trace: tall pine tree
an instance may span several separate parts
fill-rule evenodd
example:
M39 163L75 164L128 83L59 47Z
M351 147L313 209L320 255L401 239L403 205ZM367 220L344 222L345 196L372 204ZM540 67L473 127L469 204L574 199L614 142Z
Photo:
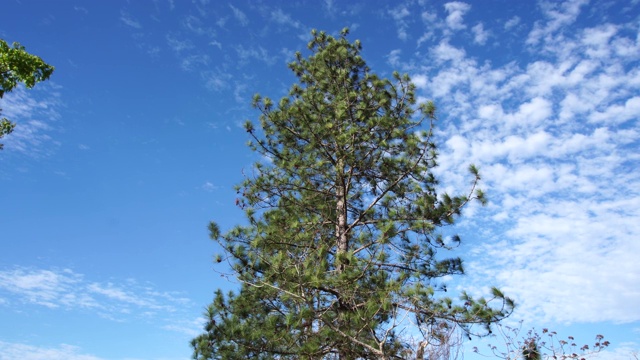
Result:
M490 299L474 299L463 293L457 301L443 295L446 290L439 281L443 276L463 274L462 259L437 257L437 251L455 246L459 237L445 238L437 231L439 227L452 224L464 205L473 200L483 201L482 192L475 188L480 176L472 166L473 182L468 195L452 196L437 193L433 172L437 155L432 132L436 112L433 103L416 104L415 89L408 76L393 75L393 80L381 79L371 72L360 55L360 42L349 43L346 28L338 39L316 30L308 47L312 54L306 59L299 52L290 67L299 80L276 106L269 98L255 97L253 104L261 113L259 130L249 121L245 126L252 139L250 148L269 160L256 163L254 173L238 187L239 205L245 209L249 225L236 227L222 236L215 222L209 225L211 237L219 242L226 252L218 261L228 260L242 285L239 290L225 295L219 289L208 309L205 333L192 340L195 359L383 359L419 357L423 350L457 327L470 334L506 317L514 307L512 301L495 289Z

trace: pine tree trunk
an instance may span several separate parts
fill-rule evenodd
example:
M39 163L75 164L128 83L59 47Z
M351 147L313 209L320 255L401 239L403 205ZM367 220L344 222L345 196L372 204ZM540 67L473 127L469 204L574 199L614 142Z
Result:
M346 187L344 178L342 174L339 173L336 186L336 209L337 217L336 228L337 254L336 252L337 269L340 273L343 271L346 264L339 258L347 252L349 247L347 229L347 215L346 192ZM339 162L339 170L341 173L342 167L342 161Z
M336 234L336 267L337 271L341 273L345 270L346 263L342 256L348 251L348 236L346 231L347 229L347 211L345 182L342 170L343 170L343 161L339 159L338 166L338 172L336 184ZM338 360L347 360L349 357L342 348L338 348ZM339 308L344 310L343 300L338 297ZM343 324L339 323L345 320L341 320L339 314L338 323L339 328L343 328Z

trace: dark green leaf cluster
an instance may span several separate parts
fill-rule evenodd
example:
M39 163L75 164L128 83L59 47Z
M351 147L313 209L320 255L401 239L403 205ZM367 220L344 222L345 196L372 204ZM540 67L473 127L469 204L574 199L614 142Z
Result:
M474 190L480 175L472 166L473 183L468 195L452 196L436 192L437 181L431 171L436 166L437 150L432 137L435 107L432 103L416 104L415 88L407 75L393 74L393 79L382 79L372 73L360 55L360 42L349 43L346 30L337 38L315 31L308 47L312 54L307 59L298 53L290 68L300 80L277 105L270 99L256 95L253 104L261 113L259 131L249 121L245 128L252 138L250 147L269 161L256 163L254 175L237 187L250 224L236 227L222 236L214 222L210 227L212 235L223 247L242 286L237 294L217 294L207 313L208 321L206 332L193 341L195 359L273 358L314 359L404 358L414 350L401 331L413 323L424 339L429 339L443 326L488 325L508 315L514 305L496 289L490 299L474 299L464 294L459 301L439 295L447 289L437 281L443 276L464 274L461 258L438 257L438 249L452 249L460 240L457 236L445 239L437 232L437 227L452 224L464 205L474 198L482 198L482 192Z
M23 83L28 88L32 88L37 83L48 79L53 72L54 68L46 63L39 57L26 52L24 47L17 43L10 47L4 40L0 39L0 99L8 92L12 91L19 83ZM0 121L0 138L12 132L16 125L3 117ZM0 144L0 149L2 149L2 144Z

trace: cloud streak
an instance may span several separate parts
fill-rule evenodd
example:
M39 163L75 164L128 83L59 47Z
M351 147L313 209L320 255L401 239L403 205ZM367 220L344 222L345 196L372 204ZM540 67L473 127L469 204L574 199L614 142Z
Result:
M5 306L12 307L21 306L25 304L43 306L50 309L75 310L92 309L105 318L116 320L121 320L125 317L144 317L164 315L171 313L177 313L182 308L191 304L190 300L176 293L156 291L151 285L139 283L130 279L119 283L87 281L84 276L69 269L38 269L19 267L0 271L0 295L1 303Z
M81 353L79 348L72 345L62 344L57 347L38 347L26 344L16 343L11 343L0 341L0 360L12 360L16 359L27 360L102 360L102 358L91 355Z
M50 83L40 83L36 88L27 90L21 86L6 94L0 101L3 116L16 123L16 129L9 135L5 136L2 140L5 145L4 153L18 153L36 158L49 155L56 149L59 143L53 135L55 128L54 124L60 117L59 111L62 105L57 87Z
M229 7L230 7L237 22L242 26L247 26L249 23L248 16L247 18L246 14L239 9L230 4L229 3Z
M126 25L135 29L142 29L142 26L139 21L135 20L130 14L123 10L121 13L120 20Z

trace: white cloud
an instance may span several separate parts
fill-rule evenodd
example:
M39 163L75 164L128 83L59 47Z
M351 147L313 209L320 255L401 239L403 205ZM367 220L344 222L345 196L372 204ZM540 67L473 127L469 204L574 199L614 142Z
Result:
M442 40L436 47L431 50L433 54L435 59L441 62L450 61L457 62L461 60L465 57L465 51L461 49L451 46L446 40Z
M243 63L244 63L251 59L262 61L268 65L272 65L277 61L277 56L270 56L267 50L261 46L245 48L241 43L240 45L234 46L239 59Z
M542 21L538 21L534 24L534 28L529 34L526 43L530 45L536 45L545 38L547 38L563 27L573 23L579 15L581 7L587 4L589 0L571 0L563 2L540 2L539 4L546 19Z
M310 32L312 30L299 21L293 18L290 14L283 11L282 9L278 8L270 12L270 20L276 24L279 25L282 30L287 27L293 28L299 31L297 37L300 41L306 42L310 41L311 37Z
M92 283L87 286L87 289L90 293L95 294L102 295L111 300L114 300L119 302L131 304L144 307L155 307L153 303L126 291L116 286L111 283L105 284Z
M92 309L104 317L111 319L115 319L124 314L131 316L143 316L154 315L160 312L164 314L176 311L190 301L174 293L158 291L148 284L142 285L133 280L127 280L117 284L110 282L103 283L85 281L84 276L69 269L37 269L16 267L8 270L0 270L0 295L4 300L5 306L12 307L27 304L46 307L52 309L73 310Z
M576 20L585 1L542 4L544 16L521 45L524 50L535 46L544 51L531 51L516 63L494 66L488 60L468 57L465 47L455 46L446 38L430 48L419 74L422 79L429 79L430 86L419 86L419 96L436 100L442 124L441 136L446 139L437 171L446 187L464 189L470 179L462 175L470 162L479 165L490 201L486 209L477 211L472 219L461 218L461 230L483 239L485 245L476 248L467 264L470 279L486 285L488 278L519 302L518 316L534 318L542 321L579 322L605 321L620 322L640 321L640 310L635 304L640 303L640 263L633 258L640 250L640 174L636 170L640 165L637 149L640 115L640 71L637 66L638 52L624 51L624 47L637 47L636 35L621 31L635 24L596 24L581 28ZM516 26L520 20L511 19L508 27Z
M414 84L415 84L417 88L425 88L427 85L428 81L428 77L422 74L417 75L413 76L412 77L411 79Z
M444 7L448 14L445 21L448 27L453 30L461 30L466 28L466 25L462 22L464 21L463 17L472 7L468 4L463 2L455 1L444 4Z
M141 29L142 27L143 26L128 13L122 9L120 19L125 25L137 29Z
M16 128L12 133L3 137L1 141L5 144L5 152L9 154L16 152L33 157L47 156L54 152L60 143L52 136L57 129L54 125L60 117L59 109L62 105L59 96L58 88L50 83L40 83L35 88L27 90L21 85L0 99L0 108L2 108L2 116L16 123Z
M489 32L485 30L483 25L482 23L478 23L478 24L471 28L474 35L474 43L481 45L485 44L489 37Z
M229 80L231 79L231 75L228 72L218 68L217 69L202 71L200 74L205 83L205 85L209 90L218 91L225 89L229 86Z
M407 40L408 36L407 30L408 28L407 17L411 16L411 13L404 4L397 7L388 11L388 14L392 17L396 24L397 31L397 35L400 40Z
M524 126L529 127L536 126L550 117L552 113L552 105L550 101L542 97L538 96L524 103L520 104L518 110L515 114L507 116L506 121L512 126Z
M166 34L166 40L169 47L175 52L180 64L180 68L184 71L192 71L207 68L211 60L211 58L206 54L197 52L196 47L190 39L182 37L173 33ZM204 35L214 36L214 31L208 28L203 28L194 20L188 20L196 17L188 17L185 21L185 26L194 32ZM209 43L211 44L220 46L220 44L214 40Z
M206 319L203 317L199 317L190 321L188 320L184 320L178 321L174 323L163 326L163 329L184 334L192 338L197 336L202 333L202 328L206 323Z
M246 14L239 9L230 4L229 5L233 13L235 18L241 26L247 26L249 23L248 16L247 18Z
M183 27L194 33L198 35L202 35L207 36L211 38L215 36L216 34L215 30L212 28L204 25L202 19L192 15L188 15L183 20Z
M209 64L210 60L209 56L204 54L196 54L192 55L189 55L182 58L180 66L182 70L187 71L191 71L195 69Z
M391 66L395 68L401 67L400 66L400 58L401 50L399 49L395 49L390 52L387 56L388 61Z
M210 45L218 47L219 50L222 50L222 44L220 42L213 40L215 41L212 41L208 44Z
M166 37L167 42L170 48L177 53L194 48L194 46L192 42L188 40L179 39L175 34L168 34Z
M585 29L580 40L581 42L587 49L585 53L592 58L598 58L607 57L611 50L609 44L610 39L617 33L618 29L613 24L607 24L594 28Z
M506 22L505 21L504 28L506 30L510 30L519 24L521 20L520 17L516 16L515 16L511 18Z
M65 294L73 290L73 286L82 281L81 277L66 269L56 272L47 270L37 271L30 271L18 268L13 270L0 272L0 288L15 294L19 294L32 303L52 308L56 308L74 299L65 296ZM86 303L80 303L79 305L83 305Z
M392 10L389 10L389 14L391 15L394 20L401 20L405 18L411 14L408 9L404 6L400 6Z
M247 97L246 97L248 85L247 83L240 82L236 82L233 93L234 95L235 100L240 104L246 104L248 101Z
M217 189L219 187L217 186L216 186L212 183L208 181L207 181L200 187L204 190L210 192ZM214 125L213 123L212 125Z
M301 25L299 21L295 20L292 19L290 15L286 13L281 9L277 9L271 12L271 19L278 24L290 26L296 28L301 28Z
M624 322L639 321L640 311L635 307L626 304L636 304L640 296L640 290L633 285L639 281L635 257L640 248L633 239L640 229L637 224L638 210L625 210L629 207L637 209L640 203L637 198L630 201L611 200L598 202L588 201L560 201L555 204L546 204L544 212L519 219L515 228L508 235L520 240L515 244L500 248L494 247L489 255L497 255L501 259L508 259L505 265L509 267L510 271L500 271L497 278L505 285L503 289L520 299L521 313L532 317L541 316L546 320L567 321L607 321Z
M589 118L590 121L595 122L609 124L616 124L623 123L629 120L637 120L640 116L640 96L636 96L626 100L623 104L612 104L605 108L604 110L592 113Z
M435 38L435 30L441 27L438 21L438 17L436 12L430 11L425 11L421 13L421 18L426 26L424 32L417 41L417 45L419 48L421 44L434 38Z
M87 9L84 7L78 6L74 6L73 8L75 11L83 13L85 15L87 15L89 13Z
M337 10L334 6L335 6L334 0L324 0L323 2L323 6L324 8L329 14L334 15Z
M626 342L620 344L613 349L608 349L603 351L598 354L597 358L603 360L622 360L637 359L640 354L640 344L633 342Z
M11 343L0 341L0 360L13 360L17 359L24 360L101 360L101 358L92 355L82 354L80 349L78 347L65 344L62 344L57 347L39 347L26 344L16 343Z
M226 17L221 17L215 22L217 26L221 28L225 28L227 22L229 18L229 16L224 16Z

